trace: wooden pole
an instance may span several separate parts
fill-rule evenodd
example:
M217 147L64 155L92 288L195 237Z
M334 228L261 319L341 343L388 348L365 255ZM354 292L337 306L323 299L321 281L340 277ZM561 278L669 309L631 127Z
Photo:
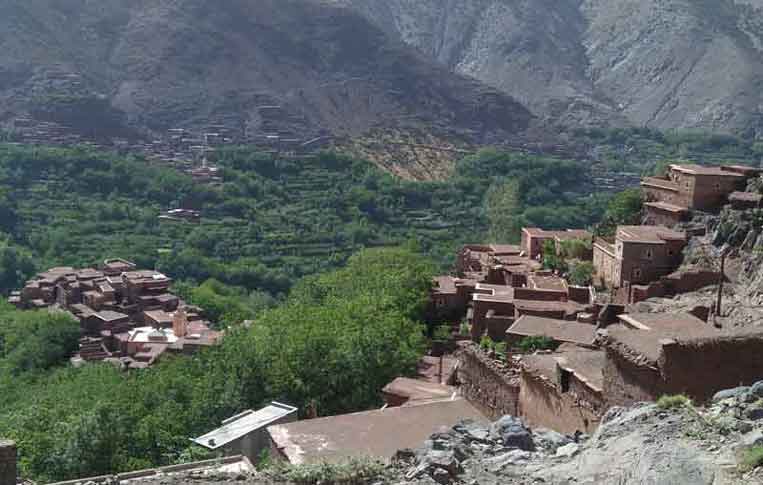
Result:
M729 251L723 250L721 256L720 273L719 277L717 297L716 303L715 314L717 316L722 316L722 301L724 284L725 276L725 263L728 252Z

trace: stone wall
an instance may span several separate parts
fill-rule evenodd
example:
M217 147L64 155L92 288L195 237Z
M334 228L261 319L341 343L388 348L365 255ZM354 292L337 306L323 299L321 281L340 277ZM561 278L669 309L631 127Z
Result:
M517 300L542 301L550 301L554 302L567 301L568 297L567 291L548 290L527 288L514 288L514 299Z
M506 415L518 416L519 386L519 370L515 367L501 363L490 358L475 345L470 343L462 343L456 355L459 361L457 377L461 387L462 395L473 405L488 417L494 420Z
M665 379L665 386L671 394L686 394L698 402L703 402L712 397L717 391L741 385L749 385L763 379L763 333L757 333L703 339L679 343L672 341L665 343L662 348L662 355L659 364Z
M534 427L546 427L565 434L573 434L577 431L592 433L598 427L603 411L603 404L601 395L594 392L573 375L570 376L570 389L566 392L562 392L556 384L543 377L523 370L521 375L519 401L519 414L525 423Z
M624 358L619 354L610 349L606 349L606 361L602 372L604 381L603 394L608 406L624 406L643 401L652 401L665 393L658 369L643 365L638 365L630 360Z
M17 477L17 453L16 444L12 441L4 440L0 440L0 485L16 485Z

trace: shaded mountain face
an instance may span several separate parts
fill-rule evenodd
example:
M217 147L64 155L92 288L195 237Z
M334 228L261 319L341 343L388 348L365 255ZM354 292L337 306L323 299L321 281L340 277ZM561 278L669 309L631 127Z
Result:
M387 31L453 71L479 79L515 97L540 117L561 124L628 124L658 128L694 128L752 134L760 132L763 72L763 0L384 0L333 0L359 12Z
M50 106L66 105L71 116L71 103L93 107L92 120L121 123L134 130L160 132L169 128L201 126L214 122L240 126L249 132L281 131L305 138L327 133L354 136L383 127L403 127L486 143L524 131L533 118L528 110L502 91L455 72L422 54L352 10L313 0L228 0L219 3L202 0L65 0L27 0L0 3L0 120L30 112L51 117L62 116ZM264 106L281 106L277 119L262 119Z

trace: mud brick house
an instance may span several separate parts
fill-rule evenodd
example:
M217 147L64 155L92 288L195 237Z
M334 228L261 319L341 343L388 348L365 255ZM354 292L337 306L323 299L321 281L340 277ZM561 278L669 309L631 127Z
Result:
M353 458L367 458L389 462L398 450L407 448L414 449L443 427L448 428L468 419L484 422L486 418L464 399L448 399L436 401L308 420L267 427L271 445L271 456L294 464L319 463L342 463Z
M644 220L644 224L648 225L672 227L689 219L690 209L665 202L656 201L658 202L648 202L644 203L645 211Z
M430 320L459 319L466 313L468 303L475 290L477 283L476 281L448 276L438 276L433 279L433 285L430 291L428 314Z
M574 345L564 344L554 353L530 355L522 357L519 392L519 416L532 427L547 427L566 434L572 434L578 431L588 433L595 431L606 408L603 390L603 377L602 370L605 358L604 351L580 348Z
M568 343L584 347L594 348L597 335L596 326L589 324L534 316L530 315L524 315L517 319L515 323L506 331L506 342L510 348L516 348L526 337L548 337L558 344Z
M581 240L591 242L593 241L593 235L587 231L576 229L569 229L562 231L548 231L538 228L523 228L521 238L521 249L524 255L532 259L538 259L542 254L544 244L548 241L553 241L559 252L561 242L572 240Z
M620 289L625 283L638 284L647 284L673 272L680 264L682 257L682 251L687 243L687 235L683 232L674 231L663 226L621 226L617 229L614 245L602 239L595 240L593 259L597 277L608 286Z
M514 298L515 287L500 285L492 285L480 283L476 285L475 291L472 297L472 306L467 314L467 318L471 325L471 333L473 340L478 341L487 331L491 336L499 335L514 322L515 315Z
M743 189L748 178L758 175L759 171L750 167L732 166L711 167L696 165L674 165L670 166L667 175L663 177L647 177L642 180L641 185L646 202L661 202L674 206L693 210L712 211L718 209L726 202L728 195L735 191ZM646 206L648 217L659 217L660 209L653 206Z
M604 393L609 405L626 405L645 400L654 400L663 395L685 394L699 402L704 402L719 390L754 382L763 374L763 359L760 352L763 344L763 334L760 330L748 331L720 331L688 313L672 314L645 314L634 313L621 316L621 324L608 327L602 334L602 342L607 356L603 370L604 380Z
M502 258L507 258L519 256L521 251L520 247L513 245L483 245L474 244L465 246L458 252L456 263L456 269L459 277L474 279L480 282L484 281L490 267L501 263L498 262Z

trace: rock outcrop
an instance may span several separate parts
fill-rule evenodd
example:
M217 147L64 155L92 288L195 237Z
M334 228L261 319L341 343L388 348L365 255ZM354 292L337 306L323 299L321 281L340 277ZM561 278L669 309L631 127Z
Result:
M433 436L421 449L407 455L411 464L402 467L403 478L395 483L402 485L424 485L452 483L489 485L570 484L634 484L701 485L763 483L763 469L746 467L745 460L751 447L763 444L763 382L748 388L739 388L719 393L707 408L698 408L688 405L665 409L655 404L643 403L630 408L613 408L606 414L600 427L594 435L569 437L544 429L528 430L516 418L506 417L490 426L473 423L465 423Z

